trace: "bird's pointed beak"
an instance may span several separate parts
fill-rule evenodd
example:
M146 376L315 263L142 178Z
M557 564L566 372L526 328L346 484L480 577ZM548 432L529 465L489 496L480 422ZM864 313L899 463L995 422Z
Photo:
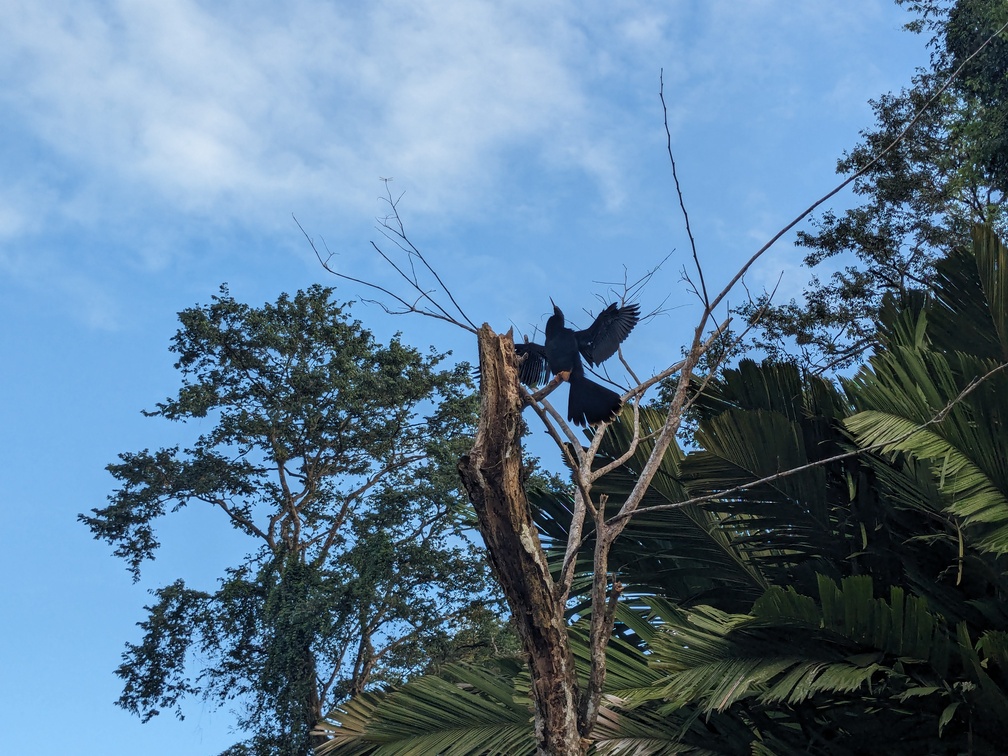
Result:
M562 315L562 313L558 306L554 303L551 297L550 296L550 301L552 306L553 306L554 311L554 315Z

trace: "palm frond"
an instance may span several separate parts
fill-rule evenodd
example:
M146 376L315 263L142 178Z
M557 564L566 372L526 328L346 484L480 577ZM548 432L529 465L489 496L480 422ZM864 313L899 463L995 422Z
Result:
M361 693L330 713L315 733L328 739L315 752L320 755L359 756L420 756L430 754L461 756L491 753L530 754L535 752L530 700L517 691L513 681L523 666L515 663L507 674L465 665L449 665L442 669L441 676L428 675L415 679L398 689L380 693Z
M1008 459L1002 452L1008 445L1008 371L991 373L997 365L962 354L949 355L898 348L872 359L872 369L863 371L851 382L861 410L843 422L861 446L879 449L883 453L900 452L913 459L925 461L944 499L941 509L956 520L979 549L999 554L1008 552ZM964 394L978 376L988 377Z
M936 350L948 352L960 352L999 362L1008 361L1008 251L989 226L977 225L972 228L972 247L951 250L937 265L933 289L935 302L929 316L928 330Z

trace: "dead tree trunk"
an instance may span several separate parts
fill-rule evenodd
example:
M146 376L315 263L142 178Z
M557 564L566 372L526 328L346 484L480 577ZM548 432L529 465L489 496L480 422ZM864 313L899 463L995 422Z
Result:
M551 576L528 505L522 479L521 418L523 403L519 394L515 351L510 333L499 337L485 323L478 333L481 379L481 408L479 425L473 449L459 461L459 470L478 517L479 528L486 544L492 565L503 588L526 653L532 676L538 753L544 756L581 756L585 750L578 731L578 685L564 617L564 607Z

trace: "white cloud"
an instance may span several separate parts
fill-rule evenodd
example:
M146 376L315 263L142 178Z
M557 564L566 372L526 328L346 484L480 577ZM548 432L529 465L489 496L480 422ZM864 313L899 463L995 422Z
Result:
M15 241L36 229L56 230L46 247L56 253L77 237L94 265L67 262L67 269L102 279L105 269L148 275L205 256L206 238L218 230L274 239L295 235L289 213L294 210L312 234L363 230L377 211L378 177L395 176L394 191L406 190L411 231L466 222L525 224L546 236L572 221L619 236L631 227L667 234L676 205L671 199L656 78L663 67L673 140L691 215L701 242L727 259L750 244L751 229L768 225L751 211L782 214L781 184L810 164L790 167L796 140L816 150L814 129L796 137L793 125L812 112L825 122L836 119L838 80L848 77L843 99L857 102L860 72L878 67L850 54L888 0L864 0L840 6L828 0L688 3L496 0L385 0L369 3L293 0L289 3L126 0L37 3L9 0L0 9L0 142L0 168L21 194L0 196L0 233ZM832 171L833 147L808 175ZM570 218L574 206L592 217ZM651 249L649 239L625 249Z
M599 158L611 151L591 129L591 110L584 94L572 5L532 6L524 3L454 2L391 2L359 5L300 2L277 9L267 3L213 10L185 0L67 4L55 9L22 2L6 13L8 53L1 59L8 83L18 82L7 103L52 149L92 173L88 184L126 182L185 210L221 211L221 202L238 212L279 197L316 197L341 205L355 194L352 186L394 172L426 187L431 206L452 207L492 185L504 151L515 146L587 172L611 192L613 164ZM568 149L573 142L585 145L585 151Z
M124 0L39 4L14 0L1 14L0 65L12 117L25 121L49 148L88 173L78 191L121 192L189 212L245 216L264 207L322 204L370 214L376 177L389 174L424 189L424 204L411 210L449 212L486 204L518 151L522 159L545 169L582 172L605 207L616 209L626 200L634 139L653 115L619 99L645 68L651 87L634 95L653 98L657 69L665 64L675 123L739 117L739 90L763 87L772 76L800 74L794 40L811 44L839 28L870 23L881 0L856 3L856 10L823 1L804 4L715 2L669 8L651 3L600 3L450 0L394 0L363 4L297 0L282 7L266 2L202 4L188 0Z

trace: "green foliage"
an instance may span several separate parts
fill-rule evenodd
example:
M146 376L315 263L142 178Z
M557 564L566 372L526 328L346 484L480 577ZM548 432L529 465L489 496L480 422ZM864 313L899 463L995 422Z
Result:
M210 305L180 312L181 327L171 344L183 380L177 395L158 403L148 416L193 423L202 432L190 446L126 453L108 468L118 484L107 505L79 518L125 562L136 579L160 546L155 534L158 520L193 505L209 506L250 541L247 558L226 572L215 591L195 590L178 581L155 591L139 643L128 643L118 673L125 683L119 704L146 720L168 708L181 717L185 697L199 695L216 704L239 707L240 726L252 735L235 753L307 753L311 729L327 709L350 694L380 683L401 683L451 647L463 658L478 658L508 643L485 564L466 534L470 513L454 472L457 455L470 441L477 406L465 365L441 370L444 355L419 353L396 338L382 346L332 298L333 290L317 286L257 308L235 301L224 288ZM470 638L470 649L454 646L456 636Z
M652 616L660 631L648 640L650 666L665 673L660 684L639 691L627 704L675 716L689 710L705 718L734 719L739 729L711 744L713 753L744 753L760 741L773 753L952 753L973 747L975 753L997 753L1001 712L1005 711L1004 667L998 657L1005 649L1002 633L986 633L983 642L972 644L964 623L954 627L928 608L927 602L893 586L888 597L876 598L877 589L869 575L845 578L840 585L820 576L815 596L803 596L791 588L773 587L747 614L731 615L707 606L684 611L658 599L652 601Z
M808 248L805 263L824 272L811 280L801 299L770 306L760 317L754 345L779 358L797 352L807 367L830 371L858 364L861 355L877 343L876 322L886 295L905 307L915 291L930 289L934 281L934 263L955 247L968 247L970 226L975 222L989 223L1002 233L1008 230L1005 201L1008 177L1008 85L1004 85L1008 59L1008 33L1003 32L961 70L951 87L927 108L899 145L853 183L859 204L843 213L828 211L814 220L814 230L798 232L798 245ZM838 161L838 173L850 175L864 168L900 135L937 89L992 34L1008 20L1008 11L1002 0L900 0L918 14L910 29L932 32L932 67L918 72L911 87L896 94L888 93L872 102L876 123L862 132L863 141ZM752 320L766 302L765 298L740 309Z
M135 669L124 664L117 672L126 682L119 704L141 716L145 722L161 712L155 707L170 708L183 696L194 694L199 691L185 675L186 658L197 627L205 620L204 615L210 595L189 589L180 580L153 592L158 599L157 603L146 607L148 618L138 624L145 633L145 640L150 652L130 661L139 665ZM137 700L147 701L146 709L142 712L131 703Z
M641 633L641 623L632 623L654 668L667 673L662 683L629 697L629 706L674 716L720 717L733 719L739 728L720 740L716 752L747 753L757 744L771 753L999 753L1002 737L1000 724L1008 711L1008 668L1005 664L1008 585L1003 536L1008 519L1004 490L1004 357L999 336L1006 313L1003 279L1008 253L989 228L977 227L971 252L956 251L939 264L934 296L906 310L889 305L881 330L886 344L840 392L829 383L782 364L742 362L700 397L699 451L686 456L679 467L685 488L716 497L705 508L717 513L731 544L771 586L747 611L737 612L730 597L693 606L689 594L643 597L654 632ZM825 463L780 479L774 474L816 461ZM770 477L746 490L729 490Z
M970 250L956 250L938 265L934 295L915 297L906 309L888 301L880 325L883 345L855 377L838 386L792 364L744 361L706 386L696 400L698 450L669 450L640 516L633 518L609 562L626 589L617 613L618 635L608 647L605 693L590 752L600 754L840 754L1003 753L1003 723L1008 715L1008 571L1002 533L1008 525L1003 434L1008 356L1001 348L1008 307L1003 280L1008 253L989 227L977 227ZM385 699L370 699L333 753L408 753L410 746L408 686L397 692L400 739L386 750L360 750L388 715ZM650 435L663 419L655 409L641 411L643 445L624 466L599 480L595 490L615 513L649 453ZM571 501L565 494L539 487L529 493L548 544L565 539ZM598 464L605 464L629 447L634 413L627 409L605 436ZM482 747L503 732L498 712L483 733L469 721L466 753L493 752ZM570 627L571 641L580 676L586 675L588 652L581 620ZM424 732L450 738L451 721L427 708ZM432 694L453 711L470 688L457 686ZM528 689L521 674L499 680L512 694ZM591 564L586 555L579 562L584 592ZM554 570L562 556L555 546L549 553Z
M321 728L328 741L315 751L321 756L331 753L360 756L443 754L447 756L465 756L488 753L534 754L536 750L531 723L531 703L526 686L517 685L524 666L516 660L501 660L493 667L477 668L456 664L445 666L438 676L424 676L413 680L398 690L357 695L331 714Z

